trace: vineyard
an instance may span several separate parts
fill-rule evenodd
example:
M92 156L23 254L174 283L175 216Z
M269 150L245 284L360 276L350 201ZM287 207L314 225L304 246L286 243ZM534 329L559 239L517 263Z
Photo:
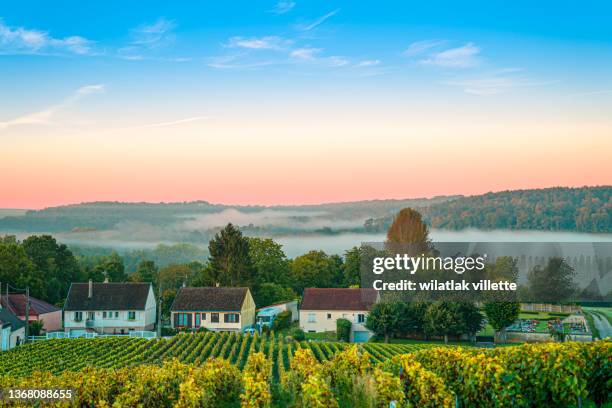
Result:
M171 338L156 340L123 337L91 339L60 339L43 341L23 346L0 354L0 374L8 374L14 376L26 376L37 370L45 370L57 375L65 371L78 371L86 367L113 368L129 367L140 364L156 364L176 358L182 363L200 365L210 358L221 358L243 370L248 358L253 353L262 352L272 363L274 379L278 379L281 373L289 369L292 356L300 348L309 348L320 363L328 360L348 346L344 343L326 342L305 342L285 341L284 337L272 335L244 335L236 333L220 333L208 332L192 334L180 334ZM362 346L369 354L373 363L382 362L394 356L434 346L429 344L418 344L412 345L367 343Z
M393 400L397 407L448 408L463 407L609 407L612 390L612 343L604 341L590 343L536 344L487 350L455 347L420 347L368 344L361 346L326 343L297 343L279 338L206 333L160 341L101 339L89 343L73 340L47 342L20 348L34 352L37 346L42 346L31 362L20 352L5 353L1 359L4 372L25 374L32 370L22 366L21 359L42 369L47 361L50 371L38 371L26 376L0 375L0 388L58 389L67 388L74 391L74 400L57 402L54 407L149 407L153 408L224 407L260 408L269 407L387 408ZM69 344L77 354L88 350L84 364L71 365L78 361ZM109 354L104 357L86 345L96 343ZM5 402L5 406L29 406L24 402ZM96 362L97 367L82 367L88 362Z

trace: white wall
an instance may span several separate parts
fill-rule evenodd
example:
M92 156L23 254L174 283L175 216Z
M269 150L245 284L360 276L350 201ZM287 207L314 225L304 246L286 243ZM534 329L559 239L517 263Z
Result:
M363 324L357 323L357 318L359 314L364 314L364 323L367 318L368 311L318 311L300 310L299 314L300 318L300 328L306 332L313 331L317 332L336 331L336 320L340 318L344 318L352 322L352 331L368 331ZM315 322L309 322L309 315L314 313ZM328 319L328 314L332 316Z
M82 321L74 321L75 311L64 311L64 327L66 331L73 329L83 329L90 328L107 333L119 333L122 328L124 331L135 330L153 330L156 320L156 303L152 288L150 288L144 310L135 310L135 320L128 319L129 310L94 311L94 316L93 325L87 327L86 322L89 311L82 311ZM119 313L118 317L115 317L115 312ZM106 311L106 318L103 316Z

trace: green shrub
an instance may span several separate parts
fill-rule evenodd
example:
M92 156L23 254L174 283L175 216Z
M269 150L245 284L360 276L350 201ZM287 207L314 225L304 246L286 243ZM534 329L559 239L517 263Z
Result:
M342 341L349 342L350 340L350 335L352 323L349 320L341 318L336 320L336 324L337 328L336 332L337 334L337 340Z
M289 309L278 314L275 318L272 325L272 330L277 331L288 328L290 327L292 319L292 313Z
M292 337L297 341L304 341L306 337L304 331L298 327L291 332Z

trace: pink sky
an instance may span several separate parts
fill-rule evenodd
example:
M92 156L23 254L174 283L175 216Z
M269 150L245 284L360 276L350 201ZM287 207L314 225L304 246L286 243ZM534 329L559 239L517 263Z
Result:
M238 129L198 126L181 128L181 137L167 130L150 132L145 136L122 132L83 134L79 132L49 131L44 137L33 134L4 139L0 154L1 208L37 208L98 200L166 202L200 200L232 204L296 204L460 194L468 195L509 189L612 184L611 138L606 136L606 129L591 128L590 136L577 136L577 129L536 129L537 137L508 135L524 133L522 126L496 129L502 136L488 137L488 127L445 128L442 136L437 128L405 129L397 128L381 129L381 136L374 139L353 128L348 131L329 125L302 130L320 136L308 137L297 132L289 139L282 135L288 130L248 126ZM325 128L338 136L324 138Z

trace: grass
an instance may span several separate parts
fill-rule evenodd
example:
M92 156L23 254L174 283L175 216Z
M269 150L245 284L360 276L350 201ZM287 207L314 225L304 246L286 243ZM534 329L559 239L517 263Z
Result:
M589 312L585 311L585 318L592 334L593 338L601 338L599 331L595 325L593 315Z
M333 332L325 332L313 333L305 332L306 340L324 341L328 341L333 342L337 341L336 332L331 331Z
M591 312L596 314L603 318L607 319L610 324L612 325L612 307L583 307L584 312Z

